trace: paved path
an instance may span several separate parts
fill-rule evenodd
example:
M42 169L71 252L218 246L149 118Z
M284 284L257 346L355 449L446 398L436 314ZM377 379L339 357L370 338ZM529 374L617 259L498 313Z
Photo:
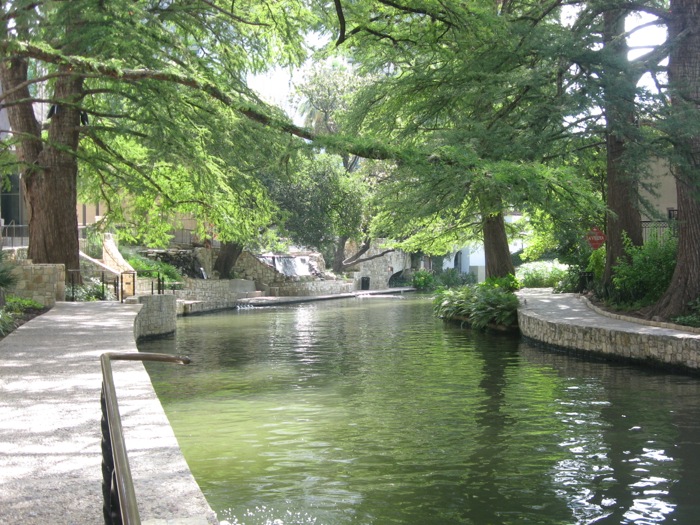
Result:
M678 335L699 334L700 330L690 327L679 329L678 325L650 321L623 316L603 311L592 305L578 294L553 294L550 289L523 289L517 293L521 300L521 307L534 312L544 318L579 326L602 327L612 330L627 332L645 333L653 335Z
M22 326L0 342L0 524L35 525L82 525L103 523L101 486L100 409L101 371L99 357L105 351L134 352L133 324L140 305L96 303L58 303L52 310ZM112 364L130 461L142 522L155 524L178 523L196 524L217 523L214 514L206 503L181 454L171 428L141 363L116 361ZM162 521L178 517L178 521Z

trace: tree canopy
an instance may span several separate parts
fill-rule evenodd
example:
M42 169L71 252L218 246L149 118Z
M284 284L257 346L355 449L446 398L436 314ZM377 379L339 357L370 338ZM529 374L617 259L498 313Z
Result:
M30 256L38 262L62 262L77 269L75 194L108 203L110 221L131 225L130 235L152 242L162 242L168 222L181 213L197 217L204 235L215 233L221 240L240 244L254 238L279 219L268 178L281 183L293 157L309 147L325 154L338 154L347 172L354 156L388 162L373 174L379 205L367 234L390 236L406 248L439 251L474 235L484 235L489 275L511 272L503 214L515 208L571 225L572 210L599 210L600 181L588 177L589 152L607 151L607 181L602 189L610 208L608 230L633 231L639 221L637 189L649 154L667 154L669 144L683 161L690 140L676 140L680 127L698 113L694 99L677 86L667 97L663 60L671 51L672 63L686 69L698 52L689 27L672 31L667 43L629 60L624 19L634 12L647 12L658 17L653 24L678 23L678 11L692 17L696 11L679 0L677 13L661 1L627 2L496 2L481 0L469 2L371 0L328 4L304 1L231 3L218 0L127 1L77 0L71 2L19 0L1 5L2 102L12 126L0 159L6 172L21 171L30 210ZM356 73L358 92L342 103L341 117L320 105L307 127L297 126L280 110L265 104L247 87L247 76L274 66L291 67L301 64L309 54L305 39L310 33L333 36L323 55L341 54ZM328 156L298 164L298 191L347 192L351 177L341 177ZM638 79L650 72L660 89L658 94L639 86ZM676 72L674 76L694 83L694 75ZM692 167L686 177L692 188L697 177ZM609 239L613 249L620 243L616 232ZM320 103L322 93L305 93ZM350 203L342 211L357 216ZM309 233L297 224L297 235Z

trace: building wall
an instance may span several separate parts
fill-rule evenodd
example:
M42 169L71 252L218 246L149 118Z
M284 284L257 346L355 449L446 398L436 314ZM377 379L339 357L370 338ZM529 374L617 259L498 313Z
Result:
M411 266L411 256L401 251L395 251L378 258L363 262L358 265L359 271L353 273L353 280L355 284L354 289L362 289L362 279L369 279L369 290L388 288L389 279L395 274L404 270L409 270ZM369 256L381 253L382 248L372 247L365 256Z

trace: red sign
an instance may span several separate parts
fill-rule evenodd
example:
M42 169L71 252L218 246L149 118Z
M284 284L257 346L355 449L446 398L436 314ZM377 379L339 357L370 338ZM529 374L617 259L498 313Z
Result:
M605 234L597 227L594 226L586 235L587 240L592 249L595 250L599 248L605 244L606 238Z

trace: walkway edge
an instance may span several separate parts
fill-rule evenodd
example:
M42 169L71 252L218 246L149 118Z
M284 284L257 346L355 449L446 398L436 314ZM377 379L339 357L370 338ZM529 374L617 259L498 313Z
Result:
M141 306L106 302L84 303L60 302L46 313L26 323L0 342L0 524L45 525L97 524L102 522L100 407L101 373L99 356L105 352L137 352L134 336L134 322ZM143 364L139 362L117 362L114 367L114 378L141 519L146 524L168 523L219 524L191 473Z
M586 353L608 359L629 360L659 367L675 369L695 373L700 372L700 334L666 327L634 322L628 319L616 318L604 315L588 307L588 301L582 301L578 294L554 294L547 290L525 289L518 293L521 303L518 313L518 321L521 333L524 337L547 346Z
M590 301L588 297L580 294L580 299L591 309L600 315L614 319L661 328L665 328L685 332L700 334L700 328L680 325L673 323L642 319L621 314L617 314L603 309L597 306Z

